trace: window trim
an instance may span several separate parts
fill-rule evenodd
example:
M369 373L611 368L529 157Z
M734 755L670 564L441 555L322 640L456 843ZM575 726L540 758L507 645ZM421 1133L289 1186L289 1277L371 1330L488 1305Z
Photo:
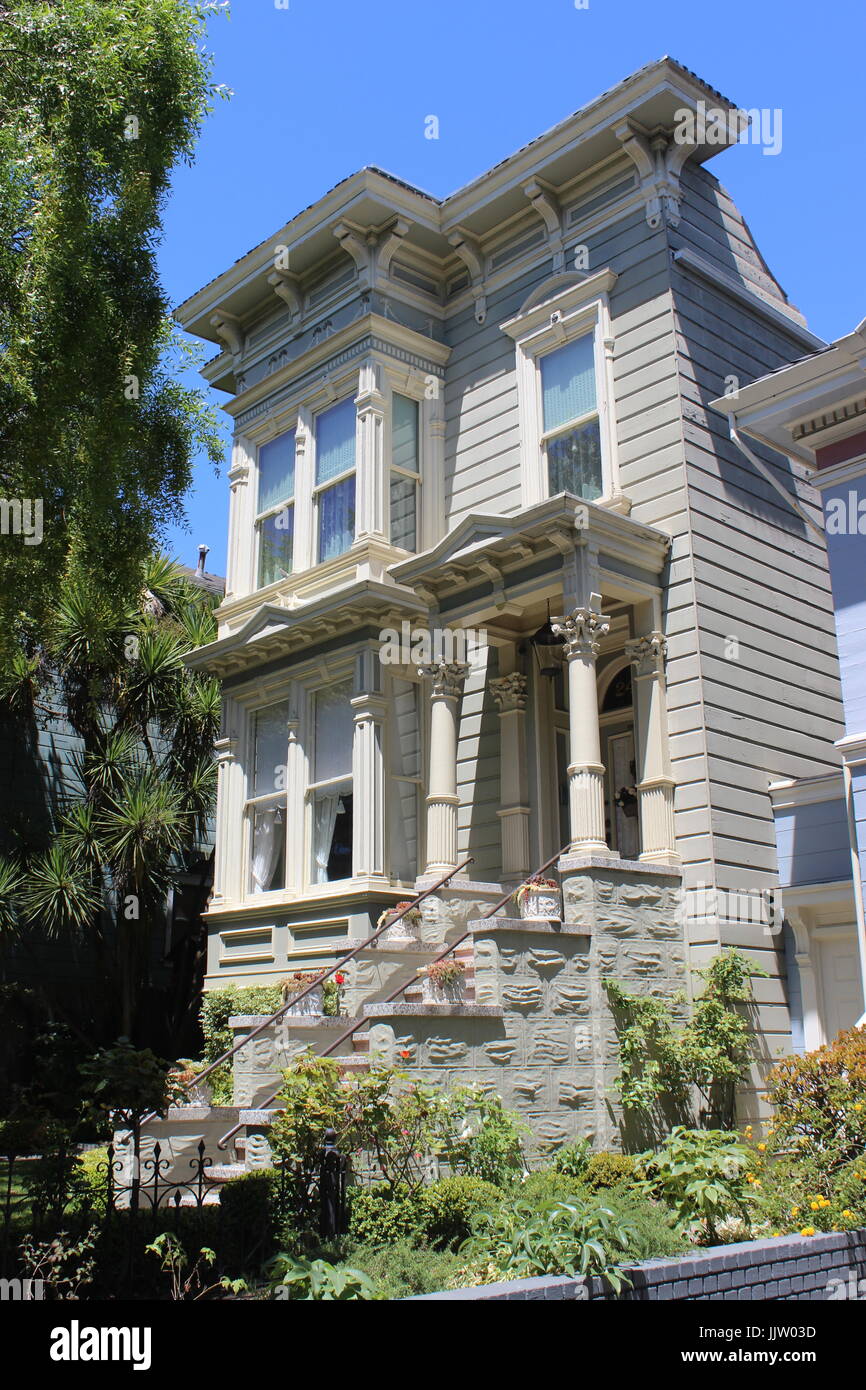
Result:
M424 397L415 394L408 386L397 387L391 383L388 398L387 431L385 465L385 494L387 498L387 508L386 533L389 543L406 555L418 554L422 547L422 528L425 422ZM391 480L394 475L415 482L415 540L414 549L407 551L392 540L390 494ZM394 399L398 395L414 404L417 412L416 469L412 471L394 464L393 426L394 420Z
M309 550L311 559L310 568L330 563L348 554L357 539L358 527L359 444L358 437L358 413L356 401L358 390L357 383L349 391L324 404L312 413L310 425L309 478L310 505L312 514L312 532ZM353 468L344 470L321 483L316 482L318 451L318 424L321 417L350 401L354 404L355 433ZM354 534L350 545L338 554L325 559L321 558L320 509L320 500L323 493L350 479L355 479L355 515Z
M548 440L593 418L598 418L602 469L602 492L592 505L614 505L621 496L616 435L614 424L613 337L608 296L618 277L609 269L581 278L574 274L556 276L533 291L517 315L499 326L515 342L521 458L522 506L528 507L549 498L547 447ZM596 387L596 410L554 431L544 432L540 360L558 348L587 335L593 334Z

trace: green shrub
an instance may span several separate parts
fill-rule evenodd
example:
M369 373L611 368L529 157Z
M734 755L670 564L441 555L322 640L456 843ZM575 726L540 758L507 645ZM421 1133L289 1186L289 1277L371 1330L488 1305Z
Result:
M693 1250L693 1246L683 1229L683 1225L664 1203L655 1201L637 1190L621 1188L606 1194L604 1202L630 1229L628 1245L624 1256L619 1253L618 1258L634 1261L675 1256L679 1253ZM611 1248L610 1255L617 1253Z
M248 1273L258 1269L274 1253L282 1220L280 1175L276 1169L268 1168L248 1172L227 1183L220 1193L220 1229L217 1249L222 1264L231 1270Z
M601 1151L590 1156L582 1177L583 1184L591 1191L609 1189L631 1181L635 1178L636 1166L635 1160L627 1155L605 1151Z
M322 1259L308 1260L281 1253L272 1260L267 1271L273 1297L284 1296L290 1300L321 1301L371 1301L378 1297L372 1281L365 1273L346 1265L334 1265Z
M580 1138L562 1146L555 1153L553 1159L553 1167L556 1172L572 1177L582 1177L585 1173L589 1164L592 1154L591 1140L587 1138Z
M638 1161L644 1177L639 1187L649 1195L658 1196L672 1207L680 1221L700 1221L710 1242L718 1240L718 1223L734 1217L749 1221L747 1198L750 1194L746 1171L750 1162L750 1155L735 1132L691 1129L676 1126L658 1151L641 1155Z
M493 1207L502 1201L504 1195L501 1189L481 1178L468 1174L458 1174L433 1182L421 1191L427 1240L437 1249L454 1249L469 1237L473 1218L479 1211Z
M770 1149L783 1152L796 1145L804 1157L821 1154L825 1168L839 1168L866 1155L866 1029L853 1028L839 1034L833 1042L804 1055L787 1057L775 1065L768 1078L768 1093L775 1110L771 1132Z
M755 1162L751 1186L754 1223L768 1226L768 1234L811 1233L856 1229L866 1226L866 1153L842 1167L829 1165L823 1152L802 1156L786 1156L775 1161L766 1169L760 1158Z
M78 1195L75 1203L76 1209L90 1211L95 1216L100 1217L105 1215L107 1203L108 1187L108 1152L106 1147L98 1147L79 1154L77 1159L78 1183Z
M350 1264L370 1277L380 1298L394 1300L448 1289L465 1262L455 1253L447 1250L437 1251L412 1245L409 1241L401 1241L394 1245L383 1247L352 1246L349 1256Z
M520 1198L476 1216L471 1237L461 1249L461 1254L508 1279L531 1277L548 1274L603 1276L616 1293L627 1282L616 1267L627 1255L635 1234L629 1220L597 1200L576 1198L566 1202L545 1202L537 1206Z
M580 1181L566 1174L549 1169L540 1169L528 1174L520 1190L522 1198L537 1204L547 1201L568 1200L576 1196L586 1196L586 1190Z
M393 1245L403 1241L417 1244L423 1239L428 1211L421 1193L411 1193L405 1188L392 1189L382 1183L374 1186L350 1188L350 1212L349 1233L353 1243L376 1247Z
M283 998L280 986L252 986L239 988L235 985L229 985L222 989L209 991L204 994L201 1010L201 1025L204 1038L204 1058L209 1063L213 1062L233 1045L234 1037L227 1023L230 1017L238 1015L271 1015L282 1005Z

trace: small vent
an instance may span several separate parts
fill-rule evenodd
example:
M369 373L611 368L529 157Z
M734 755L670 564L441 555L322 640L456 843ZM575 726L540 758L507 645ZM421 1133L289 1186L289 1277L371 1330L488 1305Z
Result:
M545 232L540 229L517 241L513 242L491 256L490 264L492 269L496 269L513 261L529 251L545 243Z
M392 279L399 280L437 299L439 298L439 287L436 281L413 268L396 260L392 260L390 272Z
M584 219L597 209L612 202L632 189L635 185L636 179L634 175L630 175L607 186L597 193L579 201L569 212L568 219L570 225Z

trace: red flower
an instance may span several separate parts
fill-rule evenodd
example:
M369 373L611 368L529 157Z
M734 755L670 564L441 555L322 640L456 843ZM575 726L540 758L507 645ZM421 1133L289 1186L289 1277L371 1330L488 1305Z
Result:
M342 986L345 982L345 976L341 972L337 972L334 977L335 981L337 985Z
M409 1058L411 1054L408 1049L404 1049L400 1051L400 1056L405 1059Z

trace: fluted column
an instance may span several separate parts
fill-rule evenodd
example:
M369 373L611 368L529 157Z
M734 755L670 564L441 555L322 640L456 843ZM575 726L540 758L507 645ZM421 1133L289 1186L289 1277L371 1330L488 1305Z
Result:
M604 789L604 767L601 760L596 678L596 660L601 639L609 632L609 620L587 607L578 607L570 614L552 621L554 629L563 639L568 665L569 701L570 763L568 770L571 838L571 853L610 854L605 837Z
M353 877L385 877L384 816L385 779L383 730L387 705L381 693L368 691L355 696L352 701L354 716L353 761L353 787L355 812L353 818Z
M639 798L641 833L641 861L678 862L674 821L674 783L669 753L664 669L667 646L663 633L654 630L626 644L626 654L633 667L636 720L638 775L637 789Z
M499 710L500 720L500 786L501 808L498 813L501 829L502 874L504 878L525 876L530 870L530 839L529 826L530 810L528 802L526 738L527 677L518 671L490 680L490 690Z
M463 684L469 668L467 663L449 663L439 660L418 667L419 676L432 681L430 735L429 784L427 799L426 873L442 873L457 865L457 752L459 703Z

